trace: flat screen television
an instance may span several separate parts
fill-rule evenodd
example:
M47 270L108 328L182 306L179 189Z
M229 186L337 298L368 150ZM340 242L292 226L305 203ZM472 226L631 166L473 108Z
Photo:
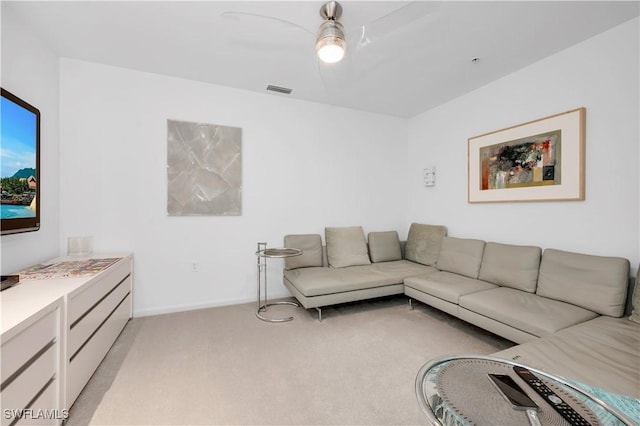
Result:
M0 231L2 235L24 232L37 231L40 227L40 175L40 111L35 107L4 89L1 90L0 118L0 145L1 149L0 164Z

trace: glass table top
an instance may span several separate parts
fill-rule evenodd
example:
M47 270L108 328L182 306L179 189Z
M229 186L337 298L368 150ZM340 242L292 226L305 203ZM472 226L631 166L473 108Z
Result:
M269 248L267 249L261 250L255 253L260 257L277 258L283 258L297 256L301 255L303 253L302 250L293 248Z

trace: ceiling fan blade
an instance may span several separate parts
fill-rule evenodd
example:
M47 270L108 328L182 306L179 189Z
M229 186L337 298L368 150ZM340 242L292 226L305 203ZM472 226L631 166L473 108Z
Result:
M245 12L229 11L221 13L221 17L238 20L264 20L269 21L283 28L296 29L301 30L307 33L312 36L315 36L314 32L313 32L308 29L293 22L279 18L271 16L264 15Z
M435 12L440 6L440 2L432 1L413 1L373 21L358 28L354 38L357 39L356 48L363 48L378 40L387 36L392 33L405 27L410 24L423 18Z
M225 28L221 32L226 43L248 52L257 53L270 51L282 54L288 51L300 51L313 41L313 33L300 25L277 17L247 12L227 11L219 15L219 23Z

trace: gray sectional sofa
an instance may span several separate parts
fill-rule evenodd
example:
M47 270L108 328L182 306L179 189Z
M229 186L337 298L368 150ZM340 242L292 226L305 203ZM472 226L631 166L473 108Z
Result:
M375 297L405 293L411 299L417 300L520 344L494 355L519 360L532 366L574 379L600 389L640 398L640 318L633 321L625 317L630 265L628 259L573 253L559 250L449 237L445 227L413 223L405 245L400 241L396 232L370 232L366 242L362 227L325 228L326 248L319 235L287 235L284 240L285 246L303 249L304 255L285 260L284 284L306 309L316 308L322 321L321 307ZM640 309L640 291L636 291L635 307Z

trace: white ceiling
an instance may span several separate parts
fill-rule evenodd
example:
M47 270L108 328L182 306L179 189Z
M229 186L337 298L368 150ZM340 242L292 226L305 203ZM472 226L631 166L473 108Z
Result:
M377 1L343 1L343 19L349 45L345 60L333 66L319 64L314 52L315 34L322 20L318 12L324 1L271 2L171 1L113 1L27 2L2 0L2 7L9 9L43 38L62 56L266 93L268 83L294 89L290 97L403 117L410 117L461 95L639 15L640 1L548 1L534 2L512 1L381 2Z

